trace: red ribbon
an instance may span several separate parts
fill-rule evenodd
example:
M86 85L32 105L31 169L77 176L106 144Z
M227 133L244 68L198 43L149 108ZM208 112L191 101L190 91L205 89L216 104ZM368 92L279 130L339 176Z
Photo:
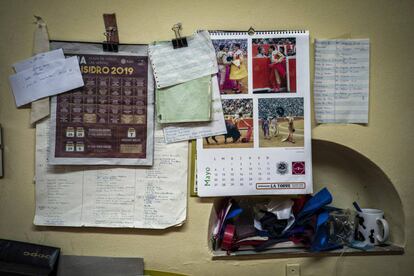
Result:
M224 250L229 251L232 249L235 238L235 226L231 224L227 224L225 228L224 233L223 239L221 244L221 248Z

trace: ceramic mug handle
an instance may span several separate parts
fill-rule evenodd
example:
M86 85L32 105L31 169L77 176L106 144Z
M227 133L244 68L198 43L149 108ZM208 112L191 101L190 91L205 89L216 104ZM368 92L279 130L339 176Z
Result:
M382 224L383 228L383 235L382 237L379 233L376 237L377 239L380 243L383 243L388 239L389 235L389 226L388 222L385 219L379 218L377 219L377 223L380 222Z

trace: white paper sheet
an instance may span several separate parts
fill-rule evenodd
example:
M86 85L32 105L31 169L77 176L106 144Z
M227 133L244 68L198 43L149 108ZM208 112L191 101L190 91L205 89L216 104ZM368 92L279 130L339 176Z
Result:
M166 145L163 140L162 130L156 130L155 135L155 155L153 168L126 168L87 166L51 166L47 164L49 127L50 119L37 123L36 132L36 211L34 224L48 226L66 226L121 227L162 229L184 223L186 216L187 194L187 164L188 142Z
M62 49L56 49L56 50L40 53L28 59L18 62L14 64L13 65L14 68L16 73L32 68L36 67L59 60L64 60L65 58L64 54Z
M353 39L351 40L315 40L315 67L314 94L315 116L318 123L368 123L369 99L369 39Z
M151 62L157 87L158 88L162 88L174 85L199 78L205 76L217 73L218 67L214 49L208 31L201 31L187 38L188 47L174 49L171 41L156 42L149 46L148 52Z
M192 123L176 124L164 127L164 137L166 143L170 143L187 140L195 139L217 135L228 133L227 132L225 124L220 95L217 78L215 75L212 79L212 106L213 110L212 115L212 121L204 123Z
M40 65L17 73L9 78L16 104L18 107L26 104L38 99L61 93L83 86L84 84L76 56L70 58L61 60L57 60L53 62Z

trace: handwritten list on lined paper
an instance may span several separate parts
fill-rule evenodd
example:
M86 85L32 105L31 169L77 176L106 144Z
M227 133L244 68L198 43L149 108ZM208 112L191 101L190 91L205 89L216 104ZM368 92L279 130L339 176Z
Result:
M36 211L34 225L52 226L140 228L155 229L163 229L168 227L181 225L186 220L187 192L187 157L188 143L184 142L169 144L165 144L161 128L155 131L155 139L154 165L150 167L116 167L90 166L86 167L78 166L55 166L47 164L47 159L49 148L48 140L50 128L50 120L44 120L36 125Z
M315 115L317 123L368 123L369 99L369 39L353 39L351 40L315 40L315 64L314 97Z

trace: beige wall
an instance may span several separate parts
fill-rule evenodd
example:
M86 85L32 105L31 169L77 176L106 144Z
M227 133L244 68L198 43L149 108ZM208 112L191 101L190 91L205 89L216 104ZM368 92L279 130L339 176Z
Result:
M188 221L183 227L167 231L155 231L95 229L37 228L32 225L34 210L34 130L29 125L29 109L16 109L9 87L7 78L12 72L11 63L31 56L34 14L42 16L48 23L51 39L86 41L101 41L103 29L102 12L116 12L121 41L127 43L147 43L154 40L169 39L173 34L170 28L175 22L183 22L185 35L199 29L215 29L244 30L253 25L257 30L282 29L310 29L311 38L371 38L371 50L370 122L368 126L354 125L333 126L329 125L314 126L312 137L343 144L365 155L382 168L391 180L400 196L405 213L405 238L406 254L402 256L347 257L340 260L338 275L412 275L414 251L414 223L413 148L411 144L414 140L412 126L414 94L411 84L414 74L414 59L411 53L414 45L414 0L374 0L370 1L338 0L313 1L309 0L209 1L190 0L186 1L135 0L101 1L72 0L68 1L3 1L0 5L0 122L4 126L5 158L5 178L0 180L0 238L15 239L61 247L65 254L99 255L106 256L141 256L145 258L146 267L183 272L196 275L284 275L286 263L301 263L302 275L334 275L337 258L274 259L238 261L211 261L206 244L206 235L211 201L190 198L188 206Z

